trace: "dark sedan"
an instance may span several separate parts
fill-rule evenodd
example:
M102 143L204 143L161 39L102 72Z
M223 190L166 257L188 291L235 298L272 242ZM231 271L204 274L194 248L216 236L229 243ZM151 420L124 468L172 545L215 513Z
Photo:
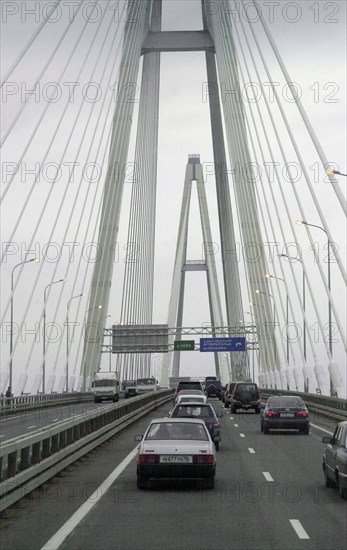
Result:
M347 421L343 421L338 423L332 437L328 436L323 436L322 441L327 444L327 446L323 455L323 470L325 478L325 486L330 487L336 484L341 498L347 499Z
M219 446L221 438L220 433L220 427L219 418L223 417L222 413L217 415L213 407L209 404L199 404L192 402L190 403L180 403L176 405L170 414L171 418L191 418L201 419L204 421L217 450L219 450Z
M275 429L286 430L295 429L305 434L309 434L309 413L303 400L297 396L274 396L269 398L265 405L261 410L261 430L264 434L268 434L270 430Z

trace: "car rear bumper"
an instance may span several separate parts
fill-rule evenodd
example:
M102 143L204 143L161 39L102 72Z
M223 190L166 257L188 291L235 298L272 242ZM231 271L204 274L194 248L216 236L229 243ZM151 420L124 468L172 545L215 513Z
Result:
M230 401L230 405L231 407L247 409L254 408L259 408L260 406L260 401L250 401L244 402L233 400Z
M137 464L137 472L144 477L149 478L167 478L171 479L180 478L193 479L208 478L215 475L215 464L211 465L207 464Z
M268 420L264 419L263 424L264 428L273 429L301 429L309 427L309 420L305 419L290 419L283 418L279 419L273 420Z

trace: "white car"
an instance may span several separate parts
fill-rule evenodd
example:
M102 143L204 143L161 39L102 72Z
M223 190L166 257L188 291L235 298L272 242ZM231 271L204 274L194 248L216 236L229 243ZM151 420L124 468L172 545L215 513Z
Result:
M202 404L207 403L207 399L206 395L196 395L185 394L181 395L178 395L177 399L176 400L176 404L183 403L191 402L192 403L198 403Z
M216 453L214 444L203 420L199 419L175 418L153 419L144 435L136 435L134 439L140 442L137 460L137 488L142 489L147 488L150 479L170 479L174 478L197 479L203 479L205 488L214 488L214 483L216 464Z

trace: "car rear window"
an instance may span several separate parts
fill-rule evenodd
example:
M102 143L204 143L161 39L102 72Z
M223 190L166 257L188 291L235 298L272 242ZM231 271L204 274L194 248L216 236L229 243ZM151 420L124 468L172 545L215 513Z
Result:
M254 393L258 391L256 384L237 384L237 387L234 389L239 393Z
M179 382L177 387L177 391L180 391L184 389L191 389L202 390L202 386L201 386L200 382L196 381L189 381L185 382L181 381L183 382Z
M272 398L269 402L269 406L272 408L276 407L279 408L291 408L289 407L297 408L301 408L305 407L303 400L294 396L294 397L284 396L286 397L276 398Z
M169 423L154 423L151 425L146 437L146 440L192 440L207 441L208 437L205 426L203 424L186 422L177 422L173 423L167 422Z
M182 404L184 405L177 405L173 412L173 417L179 417L184 418L182 417L203 418L210 418L215 416L215 415L211 407L207 405L188 405Z

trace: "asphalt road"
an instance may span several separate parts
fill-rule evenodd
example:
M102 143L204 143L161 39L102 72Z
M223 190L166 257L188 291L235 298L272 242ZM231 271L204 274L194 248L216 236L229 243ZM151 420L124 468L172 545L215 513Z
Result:
M64 471L58 476L6 511L0 541L3 548L19 549L60 548L66 549L171 550L290 549L345 550L347 545L347 503L340 498L336 490L324 488L321 466L321 457L324 446L320 439L325 433L313 427L309 436L286 432L262 434L258 415L248 413L232 415L227 409L223 420L221 449L217 456L216 486L214 490L202 490L198 483L185 481L153 482L151 490L139 491L136 487L136 462L133 458L124 469L118 467L135 447L134 435L144 432L150 418L160 417L169 406L163 406L118 435ZM101 485L111 475L109 488ZM216 409L221 405L216 399Z

